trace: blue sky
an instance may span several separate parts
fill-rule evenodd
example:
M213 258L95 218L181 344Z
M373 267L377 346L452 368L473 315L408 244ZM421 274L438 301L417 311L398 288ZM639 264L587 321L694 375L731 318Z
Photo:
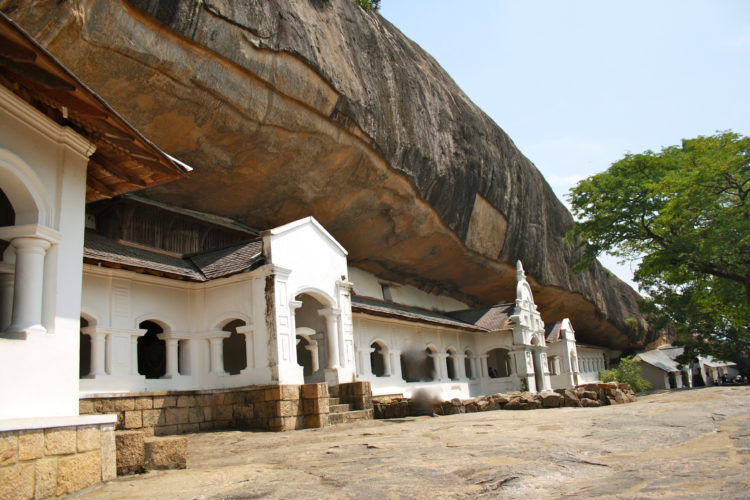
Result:
M446 70L467 95L504 129L523 153L536 165L561 199L578 180L605 170L627 152L637 153L679 143L682 139L729 129L750 136L750 1L738 0L581 1L491 0L381 0L380 14L432 55ZM606 256L600 261L627 282L632 276L631 265L618 266L616 260Z

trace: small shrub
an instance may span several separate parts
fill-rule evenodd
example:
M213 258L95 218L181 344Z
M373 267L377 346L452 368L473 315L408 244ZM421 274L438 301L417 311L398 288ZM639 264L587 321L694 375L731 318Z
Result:
M353 0L355 3L367 11L378 10L380 5L380 0Z
M634 392L641 392L652 388L651 384L640 375L641 368L638 362L631 357L622 357L618 366L609 370L602 370L599 375L600 379L604 382L615 382L628 383Z

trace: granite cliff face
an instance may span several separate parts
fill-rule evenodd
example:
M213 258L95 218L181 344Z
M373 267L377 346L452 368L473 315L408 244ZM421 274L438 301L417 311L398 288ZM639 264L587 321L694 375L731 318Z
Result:
M146 196L173 204L233 217L256 227L270 227L309 215L315 216L348 250L351 263L384 277L482 305L515 298L515 260L522 259L545 322L570 316L580 341L602 343L621 348L647 344L656 338L637 311L638 294L596 263L587 274L568 275L574 254L562 241L574 221L533 164L519 152L509 137L485 114L469 100L433 58L376 13L367 13L349 0L196 0L156 1L41 0L34 2L0 1L0 7L157 145L196 168L189 179L151 189Z

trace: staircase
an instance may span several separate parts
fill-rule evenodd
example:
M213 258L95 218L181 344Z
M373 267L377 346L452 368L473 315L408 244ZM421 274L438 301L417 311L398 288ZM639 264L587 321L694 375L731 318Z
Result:
M350 404L340 402L340 398L336 397L329 397L329 410L328 421L329 425L337 425L337 424L353 422L359 420L373 420L373 409L357 410L352 410Z

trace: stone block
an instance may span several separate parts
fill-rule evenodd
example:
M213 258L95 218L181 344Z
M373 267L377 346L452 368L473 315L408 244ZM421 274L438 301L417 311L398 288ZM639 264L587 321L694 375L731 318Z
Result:
M212 398L213 402L212 405L217 406L224 404L224 393L215 393Z
M144 436L142 432L138 431L120 431L115 433L116 449L116 469L117 475L122 475L142 472L144 469Z
M153 409L173 407L176 406L176 396L153 396Z
M205 395L200 395L196 396L196 405L202 407L211 406L213 403L213 395L207 395L203 394Z
M87 426L77 428L77 450L79 453L88 451L97 450L100 448L100 430L98 426Z
M111 413L115 413L115 400L104 398L106 399L97 399L93 400L94 404L95 413L102 414Z
M14 432L7 432L0 435L0 467L14 465L18 459L19 450L18 435Z
M326 414L329 412L329 399L307 399L303 400L303 412L305 415Z
M247 424L255 418L254 409L254 405L234 405L234 420L241 421Z
M267 401L277 401L283 399L281 386L273 386L266 389L264 393L264 399Z
M199 430L201 431L212 430L216 427L214 427L214 423L215 422L212 421L208 422L203 422L198 424L199 426Z
M188 423L199 423L204 421L204 416L203 409L195 406L188 408Z
M199 424L197 423L187 423L183 424L179 424L177 433L179 434L192 433L199 432Z
M541 395L542 402L542 406L546 408L556 408L562 406L564 402L564 396L554 392L549 393L545 393Z
M36 459L42 457L44 454L44 434L42 430L29 430L25 431L20 431L18 435L18 459L22 461Z
M580 398L580 403L582 407L597 407L601 406L602 403L597 399L584 398Z
M142 427L142 410L134 410L132 411L124 411L124 429L137 429Z
M167 425L170 425L186 423L188 422L188 408L182 407L184 408L166 408L165 413L165 420Z
M115 414L116 416L115 430L124 430L124 412L118 412Z
M58 459L53 457L37 460L34 464L35 469L34 476L34 498L47 498L57 495L58 467Z
M222 405L214 407L214 412L213 418L216 420L229 420L233 418L233 409L232 405Z
M205 407L201 407L201 409L203 413L203 419L204 421L208 421L212 420L213 416L213 407L211 406L203 406Z
M134 410L144 410L153 408L153 401L152 397L136 397L134 401Z
M274 431L290 431L304 426L304 417L300 418L296 417L275 417L269 420L269 430Z
M364 381L360 381L352 383L352 394L357 396L366 395L371 395L370 382Z
M115 401L115 411L131 411L135 409L135 403L134 398L117 398Z
M114 479L116 476L116 446L114 428L111 426L102 426L100 433L100 450L101 472L101 477L102 481L108 481Z
M306 428L317 428L326 427L328 424L328 414L319 414L317 415L308 415L304 417L304 423Z
M51 428L44 431L45 437L45 455L62 455L75 453L77 449L76 442L76 428Z
M300 400L300 385L281 385L282 395L282 399L289 401Z
M153 427L157 425L161 425L166 423L165 410L163 409L148 409L142 411L142 424L144 428L149 428Z
M91 414L95 414L95 408L94 401L89 399L83 399L79 401L79 415Z
M185 469L187 461L187 437L156 437L145 440L145 458L149 468L154 469Z
M214 428L217 429L227 429L232 427L232 421L230 420L214 420Z
M60 457L58 461L58 469L57 492L58 496L76 492L95 485L101 483L101 468L99 451L92 451L68 457Z
M159 425L154 428L154 435L157 436L169 435L173 435L178 433L178 425Z
M225 392L223 395L223 404L225 405L229 405L237 403L241 400L239 393L235 392Z
M144 437L151 437L155 435L154 431L154 427L147 427L149 428L144 427L140 429L139 430L144 433Z
M299 400L292 401L288 400L278 402L278 416L283 417L295 417L301 414Z
M33 463L27 463L13 466L5 467L0 468L0 498L5 500L18 499L29 499L34 497L34 478L35 468Z
M181 408L187 407L191 407L196 406L196 398L192 395L181 395L177 397L177 406Z
M322 382L320 383L310 384L306 384L302 386L302 397L305 399L312 399L325 398L329 397L327 385Z

